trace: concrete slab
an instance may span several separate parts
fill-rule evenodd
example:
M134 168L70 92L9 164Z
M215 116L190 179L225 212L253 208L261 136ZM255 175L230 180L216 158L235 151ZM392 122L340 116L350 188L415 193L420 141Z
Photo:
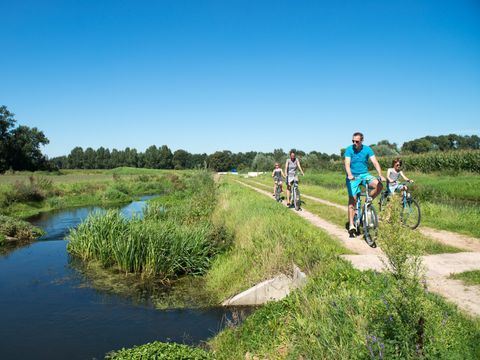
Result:
M238 294L229 299L225 300L222 304L222 306L252 306L261 305L271 301L277 301L283 299L294 289L304 286L307 280L307 276L294 263L293 268L293 276L291 277L284 274L281 274L271 279L266 280L245 291Z

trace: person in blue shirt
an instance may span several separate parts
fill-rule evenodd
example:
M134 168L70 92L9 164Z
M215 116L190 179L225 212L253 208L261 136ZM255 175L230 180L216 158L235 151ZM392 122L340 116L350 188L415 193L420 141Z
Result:
M352 145L346 149L344 157L344 163L346 174L346 184L348 191L349 199L348 208L349 230L350 235L353 236L356 232L356 228L354 224L354 217L355 205L357 200L357 196L360 191L360 185L363 180L368 180L370 189L371 189L370 195L373 199L383 190L383 184L378 179L368 173L368 160L371 160L382 182L386 180L382 175L381 167L377 160L373 151L369 146L363 144L364 137L362 133L357 132L353 134L352 141Z

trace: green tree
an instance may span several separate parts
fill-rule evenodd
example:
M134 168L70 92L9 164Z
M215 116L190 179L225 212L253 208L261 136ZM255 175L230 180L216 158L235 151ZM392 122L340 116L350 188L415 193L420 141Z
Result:
M232 159L232 155L231 151L223 150L225 151L218 151L208 156L208 160L209 168L210 168L215 171L229 171L232 167L233 166Z
M262 153L258 153L255 157L252 162L252 169L256 171L269 171L273 170L274 166L275 160L273 156ZM281 168L282 166L283 160L280 164Z
M191 168L192 166L192 155L188 152L182 149L179 149L174 152L172 160L173 165L174 169L184 169Z
M125 150L125 165L131 167L139 167L138 158L138 153L136 149L130 149L128 146Z
M371 145L372 148L376 155L377 156L395 156L399 154L399 150L397 144L395 143L391 143L387 140L382 140L375 144Z
M8 159L9 153L8 144L9 146L11 136L10 129L14 127L16 121L14 118L14 114L9 111L5 105L0 106L0 173L6 170L10 167L10 163Z
M39 146L48 144L49 142L44 133L36 128L30 128L26 126L20 126L13 130L12 129L10 140L8 145L10 154L10 166L15 170L25 170L34 171L40 169L45 169L47 161L43 154L42 154Z
M167 145L162 145L159 149L158 153L159 157L159 161L158 168L163 169L171 169L173 168L173 164L172 159L173 161L173 155L171 151Z
M84 167L84 152L82 147L77 147L73 148L72 150L68 156L68 167L72 169L83 169Z
M278 149L274 149L273 154L273 156L274 160L280 164L281 164L284 162L288 155L286 154L282 148Z
M47 168L48 163L47 160L41 152L40 147L49 143L49 141L41 130L35 127L31 128L26 126L19 126L15 128L16 121L13 113L9 111L5 105L0 106L0 173L10 168L17 170L35 170Z
M93 169L97 168L96 159L96 153L94 149L90 147L89 146L86 150L85 148L84 157L84 169Z
M158 168L159 166L159 152L158 148L154 145L148 147L145 152L144 155L144 166L147 168Z

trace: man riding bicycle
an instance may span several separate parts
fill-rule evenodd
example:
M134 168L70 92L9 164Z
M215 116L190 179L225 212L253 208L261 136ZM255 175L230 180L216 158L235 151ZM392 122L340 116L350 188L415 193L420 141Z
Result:
M371 190L370 195L373 199L383 190L383 184L378 179L368 173L368 160L370 159L376 170L381 181L385 181L385 179L382 175L380 164L379 164L371 147L364 145L363 144L364 137L362 133L358 132L353 134L351 146L347 147L344 157L344 162L346 174L346 184L348 191L349 198L348 207L349 233L353 237L357 230L354 224L354 219L355 205L362 181L366 181Z
M287 206L290 206L291 187L294 181L298 181L298 169L303 176L304 174L303 170L301 167L300 162L296 157L295 150L292 149L290 152L290 158L286 160L285 169L286 178L287 192Z

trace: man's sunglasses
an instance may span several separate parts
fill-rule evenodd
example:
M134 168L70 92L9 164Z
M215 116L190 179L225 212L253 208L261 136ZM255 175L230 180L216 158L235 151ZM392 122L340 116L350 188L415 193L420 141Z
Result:
M361 143L361 139L360 141L358 140L352 140L352 143Z

